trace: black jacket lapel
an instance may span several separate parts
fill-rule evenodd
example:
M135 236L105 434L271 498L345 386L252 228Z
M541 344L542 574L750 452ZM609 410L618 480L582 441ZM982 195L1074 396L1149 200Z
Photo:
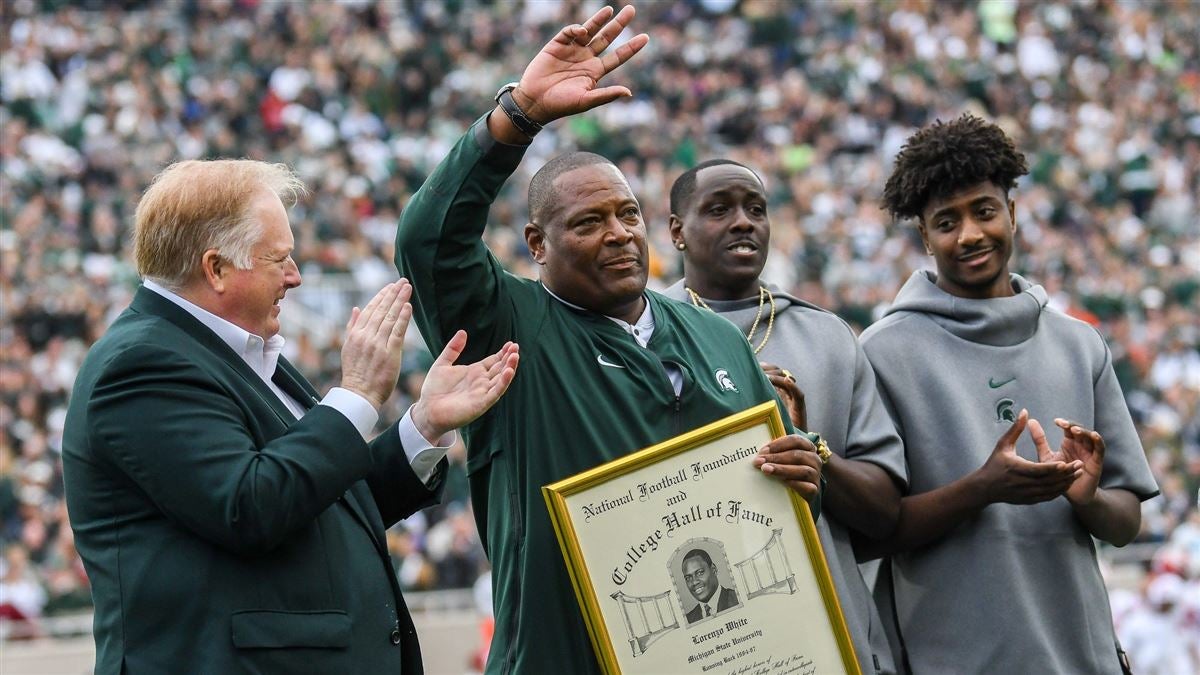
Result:
M271 380L282 390L298 402L305 410L309 410L320 402L317 392L297 370L284 358L280 357Z
M382 518L379 514L364 480L352 485L341 501L369 533L376 546L381 552L386 553L386 543L382 540L373 523L382 523ZM286 393L296 399L307 410L320 403L317 392L290 362L281 357L272 379L275 384Z

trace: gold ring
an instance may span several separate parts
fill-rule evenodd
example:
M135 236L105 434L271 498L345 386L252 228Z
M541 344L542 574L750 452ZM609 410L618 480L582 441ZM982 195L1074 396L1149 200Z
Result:
M781 369L781 372L784 377L792 381L792 382L796 382L796 379L789 370L785 369Z

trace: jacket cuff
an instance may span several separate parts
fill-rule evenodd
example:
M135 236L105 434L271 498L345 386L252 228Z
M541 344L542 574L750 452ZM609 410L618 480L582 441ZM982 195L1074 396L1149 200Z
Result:
M476 144L482 152L484 163L508 169L510 172L515 170L517 166L530 146L504 143L497 140L492 136L488 128L487 121L491 113L489 112L476 121L473 127L473 136Z

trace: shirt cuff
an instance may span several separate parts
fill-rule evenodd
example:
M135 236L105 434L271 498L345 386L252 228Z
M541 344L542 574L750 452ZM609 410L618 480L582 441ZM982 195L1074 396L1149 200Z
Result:
M398 433L403 447L411 467L418 479L427 484L437 465L446 455L449 449L456 441L456 431L451 431L443 435L436 443L425 438L416 428L411 416L412 406L408 410L398 424Z
M335 387L321 400L320 405L325 405L333 408L344 415L358 431L365 441L369 435L378 421L379 414L372 404L360 395L340 387Z

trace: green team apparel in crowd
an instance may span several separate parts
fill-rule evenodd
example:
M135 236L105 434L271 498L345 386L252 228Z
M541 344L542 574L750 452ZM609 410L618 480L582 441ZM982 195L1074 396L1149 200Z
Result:
M509 339L521 345L521 367L508 392L491 411L464 430L475 516L493 571L495 626L487 673L597 673L599 669L540 490L543 486L765 401L778 399L745 339L731 323L708 312L646 292L655 327L645 349L611 318L567 304L553 296L541 283L508 274L481 241L490 205L523 157L526 147L497 143L488 132L486 116L473 124L402 211L396 244L396 267L414 284L414 319L434 354L460 328L470 333L464 361L492 352ZM683 387L677 396L664 364L673 364L683 372Z

